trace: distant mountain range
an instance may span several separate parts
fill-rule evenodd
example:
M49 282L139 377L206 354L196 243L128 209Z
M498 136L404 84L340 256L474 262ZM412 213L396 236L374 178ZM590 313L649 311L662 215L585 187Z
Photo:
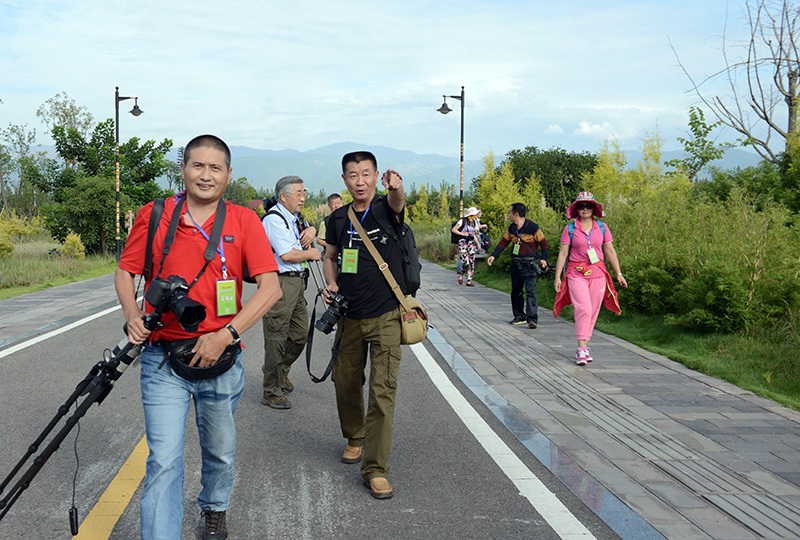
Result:
M279 178L288 175L297 175L304 179L306 187L312 191L324 190L327 194L344 189L341 175L341 159L344 154L358 150L368 150L376 156L380 171L390 168L399 171L408 186L415 184L438 185L443 181L459 185L459 159L433 154L421 154L380 146L370 146L349 142L342 142L307 151L287 150L262 150L244 147L231 146L233 173L233 178L246 177L255 188L265 187L271 190ZM479 175L484 167L481 159L465 160L465 189L467 189L472 178Z
M326 193L340 191L344 188L341 176L341 158L345 153L357 150L368 150L376 155L380 170L391 168L400 171L406 185L438 186L444 181L459 187L459 158L433 154L422 154L380 146L371 146L349 142L342 142L307 151L287 150L265 150L232 146L233 178L246 177L255 188L264 187L271 190L278 179L287 175L297 175L304 179L307 188L314 192L322 190ZM724 159L714 162L715 166L726 170L756 165L762 160L757 154L737 148L727 150ZM466 159L464 166L464 177L465 189L469 189L472 179L483 171L482 155L479 159ZM642 158L641 150L625 150L627 167L635 167ZM662 156L663 162L685 156L681 151L665 151ZM499 164L504 156L495 156L495 162Z
M239 146L231 146L233 178L246 177L253 187L272 189L279 178L289 175L297 175L304 179L307 188L314 192L322 190L327 194L345 189L341 177L341 158L345 153L357 150L367 150L376 154L380 171L390 168L400 171L407 186L422 185L437 187L445 181L459 188L459 158L432 154L423 154L381 146L371 146L350 142L341 142L306 151L291 150L265 150ZM717 167L726 170L756 165L762 160L757 154L737 147L726 151L724 158L713 163ZM483 171L483 153L475 159L466 159L464 166L464 178L465 190L469 188L473 179ZM640 150L625 150L627 167L633 168L643 158ZM665 151L662 156L663 161L682 158L684 154L679 151ZM44 151L52 157L56 157L54 146L37 146L36 150ZM177 160L177 147L168 154L168 159ZM495 163L499 164L503 159L504 155L495 155Z

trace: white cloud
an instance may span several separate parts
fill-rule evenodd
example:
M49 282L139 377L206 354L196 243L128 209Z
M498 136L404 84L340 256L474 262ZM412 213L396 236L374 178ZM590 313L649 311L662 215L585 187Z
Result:
M515 147L560 145L570 150L597 150L596 142L613 130L624 146L634 146L643 133L659 126L666 141L672 141L686 127L686 109L697 101L685 92L688 84L666 42L669 35L693 73L713 73L721 66L712 38L723 30L725 3L651 2L578 0L568 3L508 0L485 2L447 0L433 4L419 0L385 4L356 0L340 4L317 0L296 3L231 0L221 9L217 2L197 0L189 10L180 3L146 0L134 4L85 0L44 0L37 2L9 1L0 3L3 31L0 35L0 127L13 123L44 129L34 114L40 104L61 91L89 109L97 120L112 117L114 86L126 95L137 95L145 116L121 118L121 137L172 138L178 146L200 132L216 132L232 144L274 149L291 148L303 150L347 140L429 153L459 154L459 114L440 115L441 95L456 95L465 86L465 145L472 159L493 148L498 156ZM729 19L729 31L742 21ZM456 111L459 103L447 100Z
M613 125L607 122L597 123L592 123L585 121L581 121L576 129L572 133L577 136L588 137L594 139L603 140L614 135L614 129Z

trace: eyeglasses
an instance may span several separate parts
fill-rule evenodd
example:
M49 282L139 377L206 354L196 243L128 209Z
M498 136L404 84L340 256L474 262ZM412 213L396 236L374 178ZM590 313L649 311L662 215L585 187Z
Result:
M581 203L576 205L576 209L579 210L594 210L594 205L590 203Z

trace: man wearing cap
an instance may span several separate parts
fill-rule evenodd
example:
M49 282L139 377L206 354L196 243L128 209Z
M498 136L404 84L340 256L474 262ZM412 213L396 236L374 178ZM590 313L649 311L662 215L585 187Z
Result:
M507 231L487 260L487 264L491 266L495 259L508 245L512 245L512 253L511 274L512 284L511 299L513 318L510 324L515 325L522 325L527 324L529 328L534 329L538 326L538 306L536 290L536 282L538 275L545 272L547 268L548 246L547 241L538 225L532 221L526 218L526 207L521 201L511 205L509 216L511 223ZM524 305L522 292L523 284L525 288L525 300Z
M309 272L308 261L319 261L322 253L316 248L311 246L317 231L312 227L303 228L299 213L304 204L306 193L302 178L295 176L286 176L277 181L275 189L277 204L268 211L262 222L276 256L279 272L279 281L283 296L262 319L264 336L263 394L262 403L274 409L288 409L292 406L286 395L295 389L289 378L290 369L305 347L308 329L307 308L304 293Z

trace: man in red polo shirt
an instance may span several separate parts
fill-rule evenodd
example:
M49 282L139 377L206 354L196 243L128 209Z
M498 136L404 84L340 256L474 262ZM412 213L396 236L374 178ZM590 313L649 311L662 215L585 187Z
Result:
M186 145L181 169L186 191L168 199L152 244L153 270L144 290L156 279L170 283L178 275L190 285L186 296L206 307L206 317L193 332L183 328L170 308L164 310L161 327L151 331L145 327L143 317L158 306L137 306L133 276L143 274L149 221L153 202L140 209L114 276L117 293L127 324L129 341L144 345L141 356L141 383L149 454L141 503L141 535L143 539L182 538L183 505L183 441L189 405L193 400L202 453L202 490L197 500L205 518L204 539L227 539L226 514L234 477L235 431L233 417L245 383L238 337L261 318L281 296L275 259L261 223L253 211L220 200L231 178L230 151L222 140L212 135L200 135ZM241 301L242 279L246 267L259 288L244 306ZM174 351L176 340L196 339L189 343L187 365L182 364ZM219 241L214 241L214 226L225 208ZM211 243L217 251L209 261L204 252ZM169 231L173 216L177 225L172 235ZM165 244L171 241L167 254L163 254Z

